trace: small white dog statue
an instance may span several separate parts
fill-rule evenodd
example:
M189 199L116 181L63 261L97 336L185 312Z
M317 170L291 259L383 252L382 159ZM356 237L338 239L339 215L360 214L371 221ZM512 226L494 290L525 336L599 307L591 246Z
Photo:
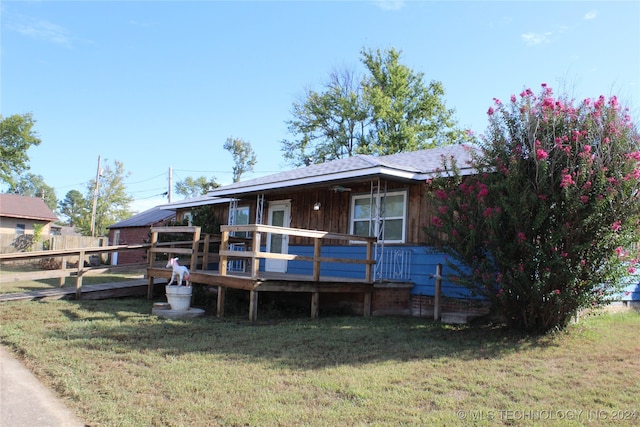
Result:
M180 266L178 262L178 257L174 258L170 258L167 263L166 268L172 267L173 269L170 282L167 284L170 285L174 282L174 278L178 277L177 285L180 286L183 280L186 282L186 286L190 286L190 281L189 283L190 275L189 270L184 266Z

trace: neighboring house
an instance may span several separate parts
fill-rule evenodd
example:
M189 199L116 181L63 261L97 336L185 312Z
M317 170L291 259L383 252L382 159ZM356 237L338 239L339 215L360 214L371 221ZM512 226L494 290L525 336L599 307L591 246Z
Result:
M54 213L41 198L24 196L12 194L0 194L0 233L15 234L34 234L35 226L38 225L42 226L41 235L46 236L50 235L52 231L52 222L59 220Z
M150 234L151 227L163 226L175 219L175 212L155 207L107 227L109 231L109 245L130 245L148 243ZM111 261L111 265L118 265L146 262L146 249L141 249L113 253Z
M442 167L444 158L455 159L462 175L472 173L469 163L474 146L453 145L433 149L382 156L361 155L313 165L224 186L211 190L206 197L198 199L197 205L211 204L210 208L222 224L264 224L295 228L378 237L378 242L375 246L375 280L411 282L413 286L406 310L416 314L430 305L434 296L436 265L447 264L443 254L434 252L425 228L431 226L432 213L426 197L427 183ZM313 255L314 247L300 238L284 238L274 233L263 238L263 250L305 256ZM322 245L323 256L340 258L345 255L365 257L365 246L354 242L340 243ZM308 263L276 259L264 262L260 268L265 271L308 274ZM364 267L356 264L328 264L321 267L322 275L344 277L363 277ZM442 286L443 295L453 298L469 297L467 290L452 283L444 282ZM192 208L188 200L161 206L168 209L176 209L178 219Z

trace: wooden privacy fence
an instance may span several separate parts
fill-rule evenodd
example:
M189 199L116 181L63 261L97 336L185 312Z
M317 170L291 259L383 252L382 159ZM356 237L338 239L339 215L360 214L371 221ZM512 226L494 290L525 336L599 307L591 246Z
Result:
M22 245L27 244L28 248L33 251L70 249L92 247L98 247L107 246L108 239L104 237L70 236L68 235L50 235L42 236L36 241L33 240L34 236L30 234L0 233L0 253L7 253L20 252L26 249Z

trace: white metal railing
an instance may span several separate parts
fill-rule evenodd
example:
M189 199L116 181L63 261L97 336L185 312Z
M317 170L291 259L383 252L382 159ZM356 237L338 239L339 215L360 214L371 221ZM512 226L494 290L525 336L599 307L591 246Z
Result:
M412 253L410 250L404 249L395 249L386 247L382 253L377 255L375 267L375 279L378 280L384 279L405 280L409 280L411 272L410 270Z

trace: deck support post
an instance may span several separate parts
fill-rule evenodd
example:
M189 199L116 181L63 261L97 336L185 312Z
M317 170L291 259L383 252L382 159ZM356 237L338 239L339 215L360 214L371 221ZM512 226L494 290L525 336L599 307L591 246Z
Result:
M225 292L226 288L223 286L218 286L217 303L217 317L221 319L224 315Z
M371 315L371 311L372 293L370 292L365 292L364 295L363 316L366 317L370 317Z
M251 290L250 293L249 319L251 323L255 322L257 320L258 298L258 292L254 290Z
M154 292L154 285L155 281L153 276L148 276L148 280L147 297L148 300L152 300ZM151 245L150 249L155 249L157 245L158 241L158 232L152 229L151 238ZM155 260L155 254L152 250L148 250L147 253L149 265L148 264L149 268L153 268Z
M312 292L311 295L311 319L317 319L319 316L319 297L320 293L318 292Z

